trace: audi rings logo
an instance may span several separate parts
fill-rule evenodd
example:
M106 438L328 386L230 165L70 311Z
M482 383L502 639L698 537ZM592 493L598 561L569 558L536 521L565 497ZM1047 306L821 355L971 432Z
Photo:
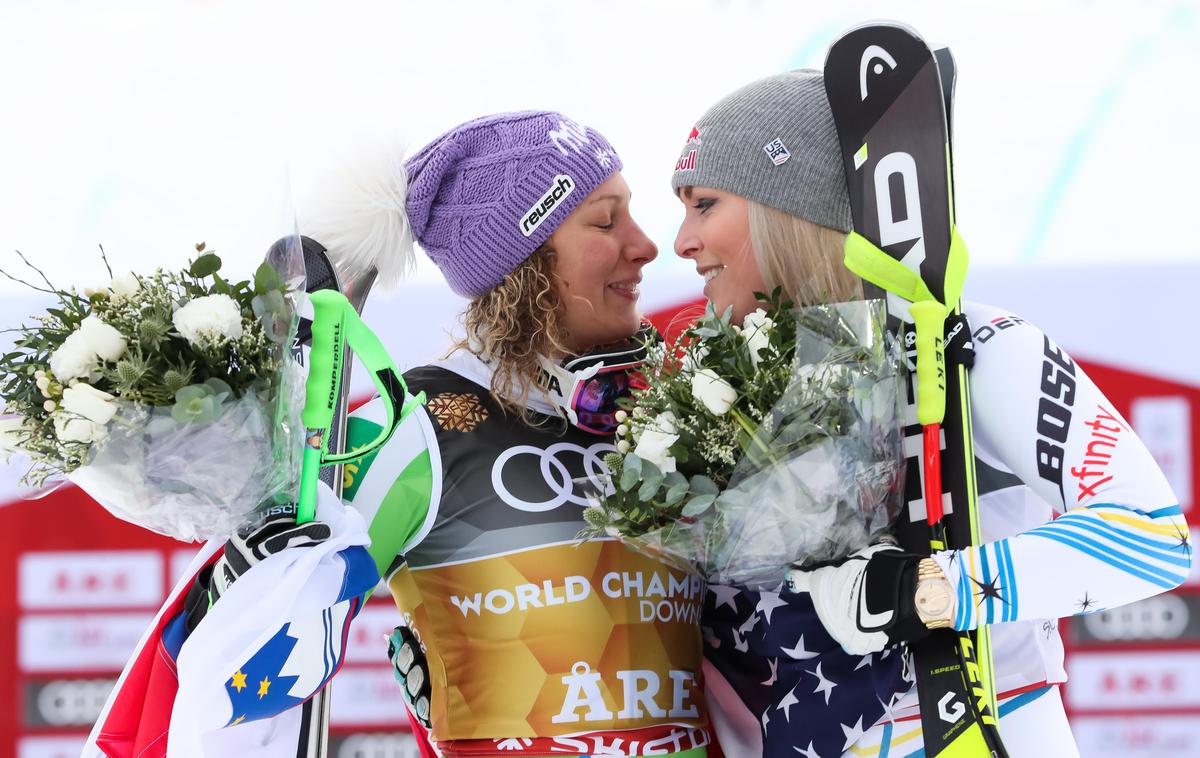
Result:
M1092 637L1099 641L1168 640L1196 639L1196 633L1189 634L1190 618L1189 604L1179 595L1160 595L1129 605L1082 617L1085 630Z
M498 497L509 506L525 512L538 513L552 510L568 502L585 508L588 504L586 493L607 494L612 485L606 480L608 471L602 461L602 456L617 449L610 443L597 443L584 448L576 443L554 443L545 449L529 445L520 445L509 448L499 455L493 465L491 475L493 487ZM505 473L523 465L528 473L531 462L530 456L537 461L538 469L551 497L544 500L527 500L514 494L505 483ZM566 461L573 456L581 457L582 478L578 483L574 480ZM584 485L578 492L577 484Z

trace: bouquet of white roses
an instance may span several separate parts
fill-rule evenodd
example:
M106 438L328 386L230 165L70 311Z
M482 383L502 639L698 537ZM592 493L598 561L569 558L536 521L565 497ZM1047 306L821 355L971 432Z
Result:
M221 259L200 244L199 255L186 270L112 276L109 286L81 293L56 288L42 277L57 304L18 330L14 350L0 357L0 390L7 417L0 422L0 448L26 454L33 463L22 482L36 488L67 477L118 517L179 539L192 540L228 534L266 501L293 498L299 470L303 376L289 354L295 325L297 272L288 267L297 258L280 249L272 262L262 263L252 280L232 282L220 277Z
M837 303L794 310L777 289L739 325L711 310L675 342L651 345L644 370L647 386L628 399L618 432L617 452L605 458L613 476L609 487L584 514L589 526L583 536L610 535L696 568L710 581L762 589L777 588L787 564L835 559L864 546L888 528L899 508L902 470L898 351L885 328L880 302Z

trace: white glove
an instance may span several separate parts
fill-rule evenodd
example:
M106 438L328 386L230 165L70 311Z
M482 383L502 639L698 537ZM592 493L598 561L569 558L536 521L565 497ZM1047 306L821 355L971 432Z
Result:
M793 593L807 592L826 631L851 655L863 655L881 651L890 645L921 639L930 632L916 614L914 598L919 556L903 552L892 542L880 542L858 551L838 561L808 569L795 566L788 570L786 579L787 589Z

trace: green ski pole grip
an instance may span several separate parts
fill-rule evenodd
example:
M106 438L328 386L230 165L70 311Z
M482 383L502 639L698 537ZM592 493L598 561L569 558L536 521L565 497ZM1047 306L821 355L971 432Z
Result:
M329 429L336 407L341 378L345 339L344 314L349 305L344 295L332 290L320 290L310 295L314 313L308 375L306 385L306 400L302 416L305 427L309 429Z
M944 420L946 401L946 379L945 356L943 343L944 325L948 312L947 307L933 299L910 303L909 310L915 325L916 344L917 394L917 420L921 425L939 424Z
M306 429L300 487L298 497L297 523L306 523L314 519L319 471L326 453L328 435L339 395L345 339L344 317L347 310L351 308L347 299L335 290L322 290L310 294L313 313L311 349L309 355L309 371L306 383L306 402L300 418Z

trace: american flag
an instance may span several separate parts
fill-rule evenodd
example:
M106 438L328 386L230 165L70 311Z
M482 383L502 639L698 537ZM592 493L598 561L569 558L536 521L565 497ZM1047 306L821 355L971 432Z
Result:
M703 618L706 657L726 679L762 727L763 757L835 758L844 754L878 719L889 714L896 699L911 688L913 679L903 651L894 647L869 656L849 656L824 630L808 595L762 591L715 584L708 587Z

